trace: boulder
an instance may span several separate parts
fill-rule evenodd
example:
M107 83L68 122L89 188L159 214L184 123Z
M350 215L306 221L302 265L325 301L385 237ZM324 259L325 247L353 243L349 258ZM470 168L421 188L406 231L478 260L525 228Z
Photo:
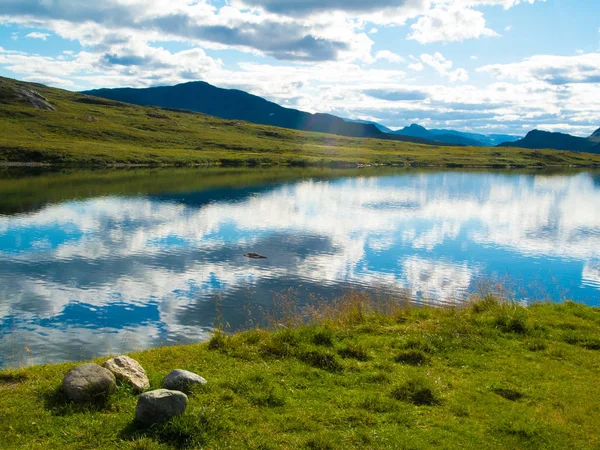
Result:
M122 355L111 359L105 362L102 366L112 372L117 379L130 383L137 392L142 392L150 387L149 380L145 371L137 361L127 356Z
M96 364L89 363L78 366L68 372L63 379L62 388L67 397L74 401L81 402L107 396L116 389L116 383L115 376L108 370Z
M184 392L189 392L193 386L207 384L207 380L197 374L184 370L172 370L163 380L162 384L165 389L177 390Z
M147 426L160 423L167 421L173 417L184 413L187 407L188 398L184 393L165 389L159 389L141 394L138 399L135 415L135 420Z

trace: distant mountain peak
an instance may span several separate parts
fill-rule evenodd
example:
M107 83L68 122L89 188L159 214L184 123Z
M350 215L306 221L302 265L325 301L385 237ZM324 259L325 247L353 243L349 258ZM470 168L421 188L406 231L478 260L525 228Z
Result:
M414 123L396 131L392 132L397 135L401 135L417 137L447 144L467 146L493 146L508 140L516 140L520 138L507 135L486 135L474 133L459 132L455 130L435 129L428 129L418 124Z
M544 131L535 129L526 134L525 138L519 140L514 142L506 142L499 145L502 146L507 146L534 149L550 149L576 151L580 151L594 153L600 153L600 145L595 145L595 141L593 135L589 138L582 138L563 133Z
M588 140L592 140L591 141L596 143L600 143L600 128L593 133L589 136Z

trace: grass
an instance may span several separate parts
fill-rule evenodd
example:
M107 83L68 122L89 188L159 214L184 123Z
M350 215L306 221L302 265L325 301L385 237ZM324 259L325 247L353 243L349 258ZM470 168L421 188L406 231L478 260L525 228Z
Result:
M592 449L600 447L600 385L596 382L600 368L600 309L572 303L522 305L501 301L489 294L460 306L437 308L411 306L404 302L351 293L333 302L298 311L284 301L270 317L273 326L229 335L219 329L208 343L179 347L158 348L133 354L148 372L152 388L159 388L162 377L176 367L198 372L210 382L192 393L187 413L163 425L147 429L138 427L133 421L137 396L124 384L103 404L77 405L67 402L59 388L63 376L74 364L50 365L0 372L0 448L48 449L53 448L175 449L184 448L228 449L397 449L467 448L514 449Z
M261 166L266 165L304 166L377 164L386 165L453 167L495 167L600 166L600 155L550 150L539 151L514 148L454 147L434 146L384 140L351 138L258 125L237 121L224 120L196 113L137 106L84 96L80 94L0 77L0 163L34 163L61 166L156 165L177 165ZM16 94L22 89L39 92L54 107L54 111L38 109Z

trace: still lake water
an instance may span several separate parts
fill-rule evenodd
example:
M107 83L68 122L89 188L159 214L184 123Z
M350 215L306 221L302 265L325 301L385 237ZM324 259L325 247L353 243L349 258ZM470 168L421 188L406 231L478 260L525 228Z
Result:
M0 175L0 366L82 359L167 344L195 342L206 338L218 314L235 329L248 324L250 309L255 318L284 290L292 288L300 304L310 295L329 298L349 289L408 292L418 301L459 301L483 279L506 279L517 300L551 299L558 302L568 298L595 306L600 305L600 175L596 172L546 173L378 170L330 171L176 171L172 170L18 176L9 170ZM265 260L250 260L242 255L256 251L269 257Z

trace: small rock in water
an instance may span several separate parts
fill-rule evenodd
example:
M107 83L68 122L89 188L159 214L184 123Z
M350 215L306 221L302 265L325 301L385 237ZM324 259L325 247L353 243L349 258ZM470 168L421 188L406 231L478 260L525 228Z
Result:
M185 392L189 392L194 385L203 385L207 384L207 380L197 374L184 370L174 370L164 378L162 384L165 389L176 390Z
M138 399L135 415L136 421L146 425L151 425L165 422L175 416L183 414L187 408L188 398L184 393L165 389L160 389L141 394Z
M252 252L251 252L244 255L245 257L253 259L267 259L267 257L258 253Z
M103 364L103 367L111 371L116 377L118 379L126 381L133 385L134 389L138 392L142 392L150 387L149 380L145 371L137 361L127 356L123 355L110 359Z
M89 363L78 366L68 372L63 379L62 388L67 397L74 401L81 402L101 397L105 397L116 389L116 383L115 376L108 370L96 364Z

